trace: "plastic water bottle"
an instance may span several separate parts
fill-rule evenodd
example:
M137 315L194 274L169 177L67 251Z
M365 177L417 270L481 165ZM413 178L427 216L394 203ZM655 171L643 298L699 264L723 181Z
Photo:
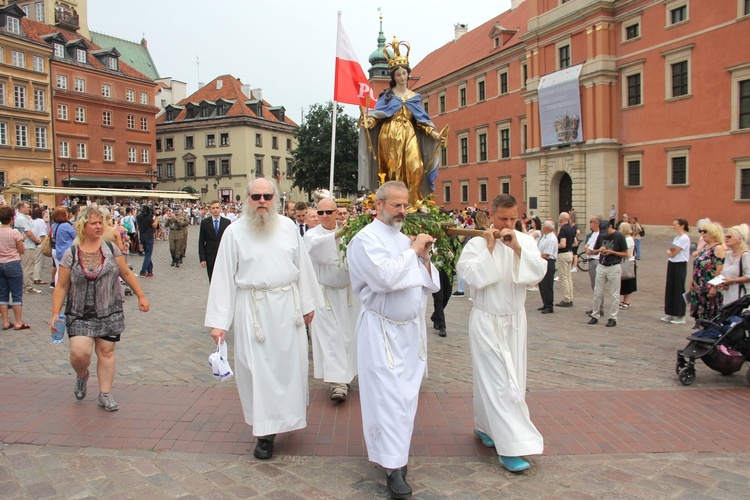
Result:
M54 323L54 327L58 330L51 334L52 341L56 343L61 343L63 339L66 325L65 320L65 315L61 312L58 317L58 319Z

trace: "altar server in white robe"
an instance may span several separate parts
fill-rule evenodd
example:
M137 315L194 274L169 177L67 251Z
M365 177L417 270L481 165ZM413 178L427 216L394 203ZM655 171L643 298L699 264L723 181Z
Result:
M377 218L357 234L348 245L347 256L353 290L360 296L362 307L357 324L359 381L364 434L369 459L387 469L388 489L392 496L400 498L411 494L411 489L405 481L406 467L417 406L419 390L426 366L426 342L425 309L427 296L439 290L439 274L429 260L433 237L421 233L413 240L400 232L408 206L408 190L401 181L390 181L379 187L375 199Z
M234 355L236 382L246 423L253 426L253 434L259 438L253 455L260 459L271 459L275 434L306 428L306 408L308 401L308 361L306 325L312 321L314 310L324 302L304 243L293 222L277 213L278 194L267 180L260 178L249 183L243 217L226 229L219 247L209 292L205 318L205 323L215 341L223 341L227 330L234 324Z
M473 370L473 391L475 434L489 447L494 446L500 457L500 464L513 473L528 469L531 465L520 456L541 454L543 450L543 438L531 421L525 400L526 378L527 322L524 307L527 287L538 283L545 275L547 264L542 258L533 238L513 229L518 216L516 199L509 195L501 194L493 200L491 212L492 227L485 231L482 238L472 238L463 250L457 266L457 271L471 288L473 306L469 320L469 336ZM493 232L500 230L501 237L496 239Z
M356 322L361 306L359 297L353 294L344 253L340 250L342 229L337 223L337 207L334 199L326 198L320 201L315 209L321 224L305 232L304 239L326 303L316 310L315 319L310 326L311 339L313 354L314 377L332 384L332 401L343 401L347 399L349 385L357 373L356 342Z

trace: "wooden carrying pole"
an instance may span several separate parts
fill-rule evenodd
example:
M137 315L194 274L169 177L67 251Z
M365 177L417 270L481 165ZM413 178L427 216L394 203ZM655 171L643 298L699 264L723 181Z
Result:
M484 232L483 230L458 228L449 224L443 224L441 227L445 233L449 236L453 237L462 236L483 236ZM499 230L495 230L493 234L497 239L501 238L501 234ZM510 239L510 237L506 237L506 241Z

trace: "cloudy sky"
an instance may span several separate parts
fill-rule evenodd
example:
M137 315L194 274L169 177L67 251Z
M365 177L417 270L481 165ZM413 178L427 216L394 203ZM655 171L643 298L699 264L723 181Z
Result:
M88 21L90 30L138 42L145 34L151 54L162 77L168 76L188 83L188 95L196 90L198 81L207 82L222 74L231 74L254 88L263 88L263 98L273 105L283 105L292 119L299 123L303 108L332 99L336 40L337 12L342 11L342 23L365 72L369 66L367 59L377 46L379 7L382 13L384 33L388 41L395 35L412 45L410 61L413 66L427 54L452 40L456 23L467 23L471 30L511 7L509 0L301 0L213 0L208 2L193 0L88 0ZM354 107L346 106L348 112L354 114Z

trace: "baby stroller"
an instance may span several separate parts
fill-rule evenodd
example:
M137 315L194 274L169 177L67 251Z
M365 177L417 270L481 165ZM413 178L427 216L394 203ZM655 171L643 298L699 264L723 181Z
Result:
M682 385L691 385L695 380L696 375L695 364L695 359L700 359L711 369L725 375L730 375L740 370L744 362L750 357L750 303L750 293L722 307L718 315L710 320L701 320L703 329L687 337L689 344L683 349L677 352L676 372ZM750 368L745 376L750 384Z

